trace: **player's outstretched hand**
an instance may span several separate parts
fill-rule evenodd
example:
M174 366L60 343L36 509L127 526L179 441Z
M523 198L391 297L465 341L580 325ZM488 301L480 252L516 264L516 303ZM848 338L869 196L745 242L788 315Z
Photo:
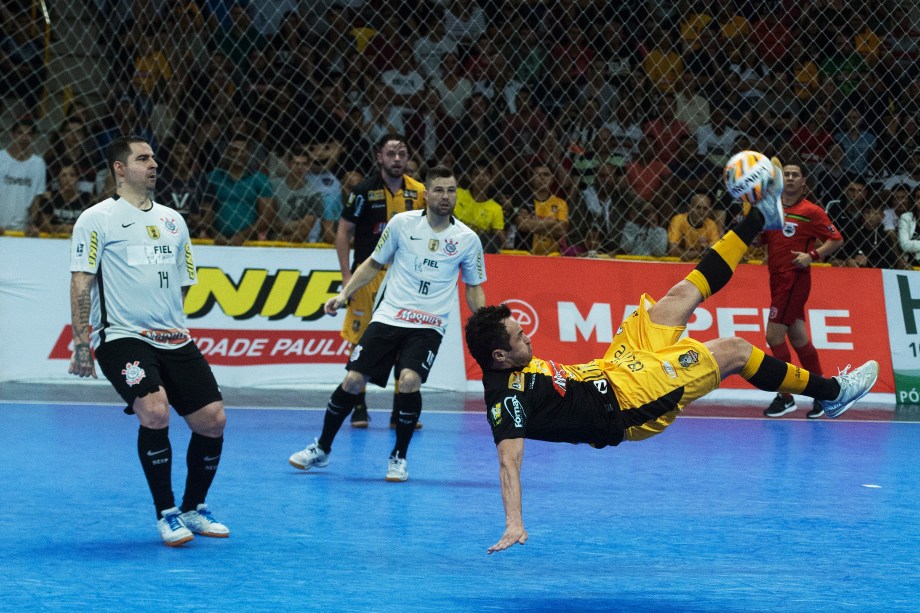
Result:
M98 378L95 369L95 362L89 349L88 345L81 345L76 348L72 355L69 366L68 373L84 378L89 377Z
M335 316L338 309L342 308L347 302L343 294L340 293L327 301L324 306L324 312L329 315Z
M524 545L528 537L526 530L522 527L516 527L512 528L507 528L502 537L498 542L487 550L488 554L504 550L516 544Z

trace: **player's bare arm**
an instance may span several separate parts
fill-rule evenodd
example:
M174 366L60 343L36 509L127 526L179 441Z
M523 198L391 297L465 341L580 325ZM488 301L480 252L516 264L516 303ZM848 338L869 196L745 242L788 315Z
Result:
M827 240L811 252L801 252L793 251L794 257L793 264L799 268L807 268L812 262L822 262L826 261L844 244L844 240Z
M90 349L90 338L89 323L91 307L91 288L96 276L85 272L72 272L70 293L71 303L72 329L74 349L69 367L68 372L82 378L87 377L97 377L93 358Z
M468 306L471 312L475 312L480 308L485 305L485 294L481 285L467 285L465 291L465 298Z
M501 491L506 517L506 529L500 540L486 551L490 554L507 549L515 544L525 544L528 536L523 524L522 513L522 495L520 475L524 449L524 438L506 439L499 442L497 449L499 459Z
M349 298L358 290L365 286L372 281L383 267L383 265L375 261L372 257L368 257L355 271L346 285L336 296L328 300L324 307L324 313L331 315L335 315L338 309L344 307L347 303Z
M355 234L356 223L340 218L336 232L335 239L335 246L339 262L342 278L343 287L347 284L351 277L349 255L353 238Z

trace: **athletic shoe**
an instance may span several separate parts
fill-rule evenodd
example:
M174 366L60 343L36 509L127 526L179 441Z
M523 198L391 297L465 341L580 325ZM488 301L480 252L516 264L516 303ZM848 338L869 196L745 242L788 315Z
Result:
M329 453L325 452L319 447L317 439L314 439L314 443L306 447L305 449L294 454L289 459L289 463L296 468L303 470L308 470L313 467L322 468L327 466L329 462Z
M784 185L781 166L778 159L772 158L773 163L777 171L777 177L772 187L756 205L764 217L764 230L777 230L784 228L784 222L785 212L783 207L781 198Z
M188 529L192 532L203 536L223 538L229 537L230 533L228 527L221 523L216 521L206 504L198 504L195 510L188 511L181 514L181 519Z
M408 480L407 461L405 458L399 458L397 455L388 459L388 468L386 474L386 481L391 482L403 482Z
M876 361L871 360L849 372L849 364L835 377L841 388L837 398L833 400L818 401L825 413L830 418L838 417L851 407L855 402L867 394L874 385L878 377L879 365Z
M807 412L806 417L809 419L817 419L821 417L825 414L824 410L818 402L819 401L815 401L811 409Z
M764 410L764 416L773 418L782 416L795 411L797 407L792 396L788 395L778 394L776 396L767 409Z
M161 512L161 519L158 520L157 524L160 535L165 545L172 547L178 546L193 539L193 534L185 525L181 516L178 508L172 507Z
M395 431L397 420L397 413L395 410L391 412L390 423L390 429ZM419 430L423 428L423 424L420 420L416 422L415 430Z
M355 406L351 416L351 428L357 428L364 429L368 428L370 419L368 413L367 405L362 404Z

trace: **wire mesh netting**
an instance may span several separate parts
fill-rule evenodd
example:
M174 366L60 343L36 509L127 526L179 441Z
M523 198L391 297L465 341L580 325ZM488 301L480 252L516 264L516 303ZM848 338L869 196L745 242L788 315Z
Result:
M117 135L136 134L150 140L161 166L155 199L182 212L197 239L230 245L264 241L332 243L343 200L360 178L379 173L374 147L383 135L403 133L413 159L407 172L420 179L432 163L452 166L461 186L457 216L479 232L488 250L603 257L634 256L696 259L744 209L725 195L721 180L723 164L736 151L755 148L805 170L808 198L823 206L848 239L834 262L881 267L911 267L920 248L914 213L920 181L920 89L918 11L913 3L813 0L809 2L605 2L597 0L528 1L232 0L45 2L10 0L3 5L2 82L5 151L0 224L8 232L67 234L80 211L114 191L105 160L106 147ZM230 208L248 210L244 218L228 218Z

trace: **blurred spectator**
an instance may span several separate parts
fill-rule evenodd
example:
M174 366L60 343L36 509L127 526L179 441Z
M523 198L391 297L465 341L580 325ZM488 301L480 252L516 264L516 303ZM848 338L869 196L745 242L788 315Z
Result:
M468 174L469 189L459 188L457 192L456 206L454 214L458 219L470 227L480 238L486 253L497 253L505 243L504 220L502 206L491 197L494 174L492 163L486 159L475 160Z
M877 169L880 176L885 178L894 176L905 175L915 167L920 158L912 159L914 152L920 153L920 143L906 132L905 127L907 116L900 112L893 112L885 115L883 122L883 128L876 143L875 152L875 162L872 167ZM911 184L911 188L916 186Z
M862 115L864 124L867 130L876 135L880 134L884 127L884 117L890 112L892 99L889 90L879 80L875 71L867 70L856 75L857 82L855 87L845 99L835 101L838 106L845 109L853 107L858 109Z
M685 68L700 80L700 88L712 99L713 95L717 95L724 89L724 74L731 61L726 51L725 40L717 28L707 27L700 32L698 38L699 47L684 54ZM736 44L732 40L732 45Z
M466 112L460 121L455 125L453 138L454 148L457 153L457 161L463 174L471 165L473 160L483 157L494 158L500 148L500 134L494 118L490 113L487 97L479 93L474 93L466 100Z
M146 113L151 112L154 103L167 82L173 78L173 68L164 50L168 48L166 44L170 37L166 28L159 28L159 32L148 32L136 38L134 52L134 70L131 82L136 101Z
M344 188L344 182L340 181L333 171L338 158L342 153L337 143L333 142L316 142L308 145L307 152L310 163L306 178L307 182L313 190L321 195L323 203L322 224L322 242L332 243L336 237L331 226L340 218L342 211L342 195ZM361 172L350 172L345 175L351 181L358 175L364 176Z
M888 230L896 230L901 216L905 213L910 212L914 212L914 203L911 195L912 191L908 184L896 184L890 191L882 191L880 194L883 205L883 226Z
M772 5L764 5L763 10L758 12L760 16L752 25L752 31L750 39L753 52L765 62L767 66L772 67L779 63L793 39L792 31L783 20L784 10L780 4L776 3Z
M299 0L260 0L256 5L256 9L252 21L253 26L262 36L267 38L273 36L279 31L282 22L285 17L296 12L300 3Z
M486 33L486 17L481 7L474 0L453 0L445 11L443 18L447 34L453 39L462 44L470 44Z
M689 199L687 212L677 214L671 219L668 230L669 256L679 257L683 262L700 258L704 252L716 242L720 236L719 228L713 214L712 201L709 195L703 192L695 192Z
M51 135L49 148L44 157L48 172L48 182L52 190L57 188L56 181L65 159L73 167L77 174L77 190L92 194L95 190L95 183L96 169L91 155L88 150L86 128L82 120L77 117L73 116L65 119Z
M449 52L442 56L440 75L432 77L430 84L438 92L441 104L447 114L457 122L461 119L465 111L465 105L473 90L473 83L465 75L455 53Z
M316 47L324 50L323 55L324 68L329 72L336 71L341 72L347 70L348 58L355 52L370 60L370 56L364 54L364 49L358 49L355 33L354 13L346 7L339 6L333 3L328 3L323 20L314 20L306 19L308 27L312 25L314 28L324 22L326 27L320 34L319 38L316 42ZM306 8L309 12L310 3L302 3L301 14ZM316 40L312 35L307 39Z
M913 67L920 58L920 34L907 10L907 6L896 3L890 9L889 16L884 25L883 30L885 34L884 45L895 61L904 67Z
M605 126L610 130L612 138L616 144L615 151L618 156L622 158L624 164L631 159L637 150L638 144L644 135L641 124L638 118L638 112L633 101L624 97L615 108L613 117Z
M0 90L5 94L10 93L20 100L23 106L15 112L29 112L38 107L47 75L47 69L44 62L44 52L43 29L39 28L30 15L29 9L17 7L4 3L0 10L0 20L3 26L0 36Z
M700 40L701 33L713 24L714 16L700 3L687 3L692 5L686 12L685 18L678 26L684 49L689 50L696 50L701 47Z
M383 92L389 99L394 109L403 115L404 120L415 106L419 106L425 87L425 82L421 75L415 68L411 55L400 55L395 62L396 67L383 72L380 79L384 88Z
M652 146L656 151L656 157L665 164L669 164L674 156L682 137L690 133L685 124L676 118L676 104L674 94L663 94L658 100L656 105L657 111L652 119L644 124L643 131L646 138L652 139Z
M814 198L816 202L821 203L842 198L846 186L858 175L845 169L844 164L845 157L843 148L839 144L835 143L829 147L821 165L815 167Z
M267 237L268 217L271 210L272 189L267 176L260 172L252 172L247 169L251 158L251 145L246 137L234 136L227 145L221 167L210 172L208 176L210 185L215 194L216 202L216 210L214 220L215 244L240 245L249 240L263 240Z
M431 30L425 30L418 38L413 45L413 55L419 71L423 78L428 79L441 76L442 57L447 53L456 54L458 50L458 42L448 34L443 18L435 18L430 21L432 25Z
M570 103L578 100L578 90L575 86L573 75L565 64L550 56L545 65L547 69L540 80L532 87L532 91L540 106L550 119L557 120L561 117L565 109Z
M744 135L741 131L734 128L731 124L722 105L713 105L710 123L700 126L696 132L697 153L708 157L716 166L723 166L736 151L738 140Z
M591 61L585 74L584 83L580 87L579 101L584 105L593 100L597 102L599 106L598 113L602 121L606 122L611 118L614 107L619 95L618 88L612 83L607 70L608 62L603 58L597 55Z
M701 126L711 122L711 106L699 86L699 78L688 70L675 85L674 95L675 107L675 118L684 123L690 132L695 133Z
M681 55L678 43L664 28L658 27L650 33L649 42L652 46L644 58L642 66L650 81L662 92L668 92L672 90L676 82L681 78L685 68L684 61Z
M869 68L864 58L853 50L852 39L843 31L838 31L834 37L833 43L826 46L826 56L820 65L821 76L833 83L837 92L847 97L856 87L859 74L868 72Z
M422 93L420 103L415 112L409 115L406 121L406 136L410 149L419 153L423 159L440 159L453 147L453 138L454 122L446 113L441 106L439 97L436 91L431 88Z
M525 21L522 25L522 31L519 32L520 44L515 50L511 58L514 63L516 79L521 82L531 86L536 85L542 77L544 70L544 64L546 56L546 52L542 45L538 32L529 22Z
M541 141L548 129L548 122L544 113L534 101L529 88L525 87L518 91L514 112L507 111L500 121L500 150L499 157L505 161L507 172L522 176L528 172L527 166L532 158L538 153Z
M158 148L158 144L154 135L147 122L145 117L140 116L132 99L128 96L121 96L115 104L111 114L103 124L103 129L98 136L96 168L106 165L104 157L109 146L114 139L123 135L136 135L149 142L155 154Z
M32 218L31 225L41 232L60 234L70 234L77 219L82 212L92 204L91 195L83 191L78 190L78 175L77 166L70 160L66 158L61 160L58 166L58 172L53 181L58 187L40 196L37 204L32 210Z
M181 37L175 36L168 36L164 46L168 47L167 56L171 66L177 68L181 65L185 65L191 70L200 70L206 68L209 60L209 54L208 45L210 41L211 35L205 24L201 11L194 0L190 0L186 2L177 1L172 14L166 17L165 26L167 31L182 33Z
M575 81L582 82L595 55L582 22L584 18L583 14L578 18L568 21L557 21L551 37L555 42L550 49L550 54L556 61L568 66Z
M793 39L781 64L792 77L792 83L796 98L803 104L810 103L818 94L821 87L820 71L814 57L808 53L801 41Z
M737 56L730 65L730 70L738 76L736 90L743 99L754 105L766 94L768 87L768 80L770 76L770 69L759 53L756 47L751 42L742 42L737 52Z
M604 161L598 167L594 184L583 189L581 193L584 206L591 219L591 227L600 230L600 251L607 253L615 253L620 251L619 241L626 222L636 219L643 202L631 190L626 183L623 168Z
M253 26L250 17L244 5L240 3L234 3L229 8L228 24L218 28L214 35L215 46L230 62L244 73L248 70L251 52L253 48L264 48L267 44L265 37Z
M46 165L42 157L32 152L34 129L33 122L28 118L19 118L10 129L11 141L8 147L0 151L0 234L9 230L22 231L29 235L36 235L39 230L31 223L30 210L37 206L41 195L46 191Z
M405 129L402 107L394 107L390 102L390 97L379 91L372 95L363 111L363 122L361 129L371 142L376 142L385 135L389 133L403 133Z
M157 200L177 211L185 219L191 238L208 238L213 221L215 207L215 195L207 176L198 169L191 142L187 140L177 140L165 147L165 154L160 165L160 173L162 177L157 186Z
M651 138L645 137L638 143L638 152L634 159L626 164L626 175L629 186L643 201L656 203L663 195L663 188L670 174L669 166L658 158L658 153Z
M517 214L516 225L519 232L530 236L530 252L536 255L547 255L560 251L560 245L565 239L568 230L569 208L567 202L552 193L553 171L545 165L538 164L533 167L530 182L533 197Z
M323 217L323 197L308 184L306 176L311 161L306 153L300 150L290 150L285 157L286 172L283 176L271 178L274 208L268 231L268 239L292 242L303 242L307 240L317 221ZM329 228L321 229L321 234L331 233L332 222L324 222Z
M894 231L885 229L883 225L883 211L876 198L869 199L867 187L862 179L854 179L847 187L843 198L829 202L825 208L829 218L833 219L845 241L841 248L833 254L830 263L837 266L887 268L902 268L905 264L896 249L897 238Z
M391 10L385 16L379 28L367 44L363 52L368 59L371 65L379 74L397 68L400 58L406 54L411 56L411 48L407 45L408 32L416 31L411 23L407 23L399 13Z
M516 112L516 101L518 92L526 86L515 78L513 67L501 54L495 56L483 75L474 83L473 91L482 93L489 99L494 111L499 114L506 112Z
M486 34L482 34L467 51L464 66L467 74L474 83L484 78L500 54L499 49L495 41Z
M892 191L896 186L901 184L906 185L911 192L920 185L920 146L913 149L907 159L904 167L900 172L891 175L885 178L881 185L881 189L885 191ZM884 151L880 149L879 156L888 155Z
M671 201L675 201L683 195L699 191L706 192L719 183L722 166L713 163L709 157L698 152L695 138L689 134L681 137L680 141L676 148L674 157L668 166L670 173L667 181L666 198Z
M576 102L572 102L568 107L565 115L559 122L562 132L562 143L572 164L572 169L579 187L582 188L593 183L593 173L597 165L591 152L597 132L603 128L603 122L599 114L599 103L595 100L586 101L583 106Z
M873 29L866 18L865 12L867 7L861 6L851 14L849 26L851 32L853 32L853 49L866 60L868 64L873 65L879 60L882 49L882 40L878 33Z
M920 222L920 189L915 188L912 193L912 201L910 209L901 214L898 221L897 234L898 245L903 252L908 263L912 266L920 266Z
M661 224L658 209L650 203L645 203L634 220L629 220L625 222L619 243L620 249L624 255L632 255L662 257L668 254L668 232Z
M821 163L826 157L829 149L834 143L834 135L828 127L829 115L825 106L820 104L811 113L807 113L803 121L793 135L790 141L790 145L806 163L812 165Z
M841 129L835 136L835 140L843 149L844 156L843 167L848 172L864 175L869 171L870 165L874 152L876 138L867 128L864 123L862 114L858 108L852 107L846 111Z

